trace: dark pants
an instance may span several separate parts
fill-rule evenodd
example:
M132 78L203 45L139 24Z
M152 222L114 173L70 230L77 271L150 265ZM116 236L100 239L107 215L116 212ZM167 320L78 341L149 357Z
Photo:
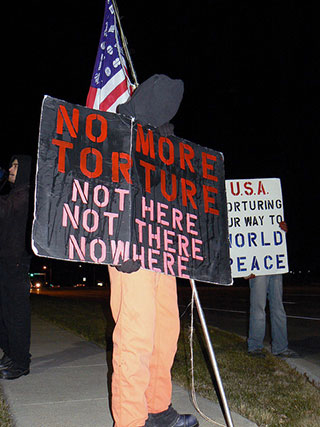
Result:
M30 346L31 313L30 312L30 284L28 276L30 262L15 263L9 260L2 260L0 262L0 346L5 354L10 357L17 366L23 368L28 368L30 364L30 360L31 356L29 352Z

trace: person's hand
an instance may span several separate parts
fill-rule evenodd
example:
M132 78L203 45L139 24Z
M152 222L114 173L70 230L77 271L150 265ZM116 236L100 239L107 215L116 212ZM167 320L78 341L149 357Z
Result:
M285 221L281 221L279 224L279 226L282 230L286 232L288 231L288 227Z
M122 264L123 265L115 266L118 271L129 274L135 272L139 270L141 266L141 264L140 260L136 260L136 261L130 259L126 261Z
M248 280L252 279L256 277L252 272L249 276L244 277L244 279Z

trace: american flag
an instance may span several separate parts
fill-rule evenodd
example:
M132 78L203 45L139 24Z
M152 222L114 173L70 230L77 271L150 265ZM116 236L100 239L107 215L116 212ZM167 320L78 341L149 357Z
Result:
M104 19L96 60L90 87L86 103L87 107L103 111L116 112L117 105L124 103L131 95L134 87L129 78L122 47L116 23L116 16L112 0L106 0Z

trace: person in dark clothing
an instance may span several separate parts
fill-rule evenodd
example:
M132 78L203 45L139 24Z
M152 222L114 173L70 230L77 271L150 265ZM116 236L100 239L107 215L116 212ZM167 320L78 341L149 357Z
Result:
M180 328L175 277L140 268L140 261L129 260L118 266L108 266L111 286L111 308L115 324L113 342L112 411L116 427L142 426L147 427L196 427L200 424L192 414L180 414L172 407L171 400L172 390L171 369L176 352ZM157 132L165 138L173 134L173 125L169 123L178 110L183 94L183 81L174 80L164 75L154 75L140 85L135 91L129 101L118 106L117 112L135 119L142 125L155 127Z
M9 193L0 196L0 225L1 229L0 236L0 346L3 351L3 356L0 360L0 379L15 379L28 374L31 356L29 352L30 348L30 284L28 276L31 258L31 251L28 243L30 236L28 232L30 200L31 164L31 156L15 155L11 159L8 180L11 186Z

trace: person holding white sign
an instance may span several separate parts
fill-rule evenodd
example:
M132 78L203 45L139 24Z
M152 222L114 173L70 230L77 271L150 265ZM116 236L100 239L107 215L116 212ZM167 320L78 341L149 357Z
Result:
M265 357L263 351L263 341L265 336L266 320L266 315L265 311L267 298L269 302L271 326L271 335L272 339L271 346L272 353L277 356L286 358L293 357L298 357L298 354L288 348L287 327L286 315L282 301L283 289L283 285L282 274L256 276L252 274L245 279L249 279L250 293L250 318L249 323L248 354L254 357ZM288 232L288 226L283 220L279 225L282 230Z

